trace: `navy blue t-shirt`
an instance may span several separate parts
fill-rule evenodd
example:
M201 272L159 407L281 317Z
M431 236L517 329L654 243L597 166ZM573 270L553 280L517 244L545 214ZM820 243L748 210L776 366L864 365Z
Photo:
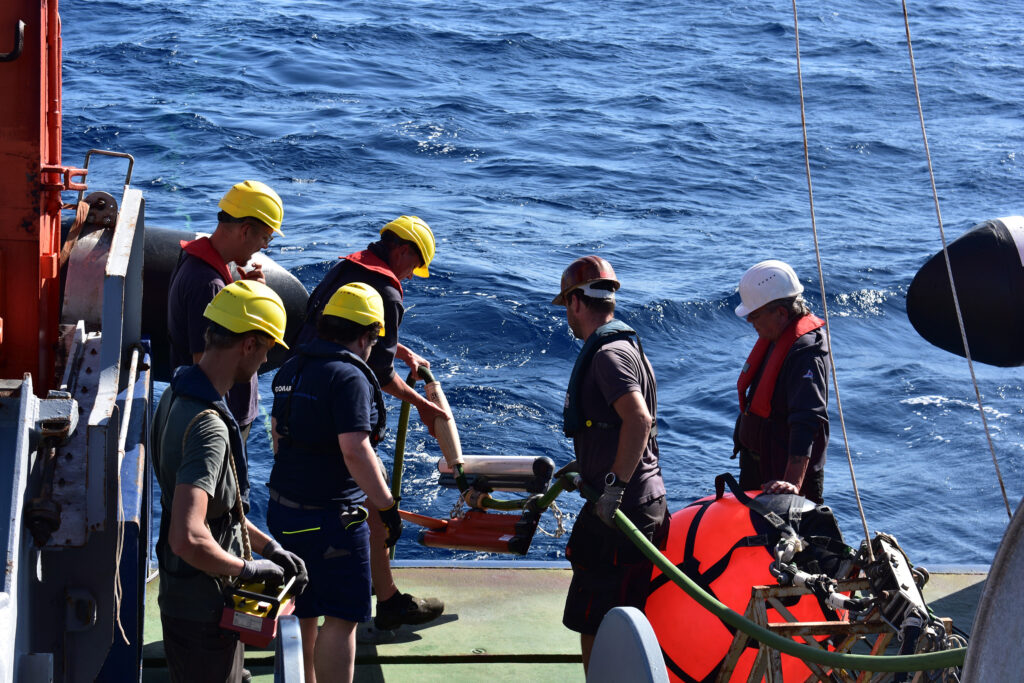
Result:
M171 352L171 368L193 365L193 353L203 353L205 347L204 334L209 322L203 315L207 305L226 284L218 272L205 261L184 252L173 277L168 294L167 321ZM236 383L228 393L226 399L228 406L239 425L244 426L252 423L258 414L258 379L255 374L249 383Z
M298 353L281 366L273 381L274 401L272 416L276 419L279 435L285 426L289 437L280 439L269 481L270 487L287 498L309 505L325 505L332 501L360 503L366 496L355 482L345 465L338 441L338 435L353 432L371 432L378 419L372 383L356 365L329 356L343 350L342 346L320 339L316 339L298 348Z

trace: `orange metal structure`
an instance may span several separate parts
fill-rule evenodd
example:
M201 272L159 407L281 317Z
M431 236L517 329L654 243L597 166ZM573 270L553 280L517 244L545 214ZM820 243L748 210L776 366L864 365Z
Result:
M0 4L0 92L7 94L0 110L0 310L0 378L18 379L31 372L36 393L43 396L54 384L54 364L59 322L59 271L61 190L85 189L73 180L85 172L61 166L61 36L56 0L8 0Z

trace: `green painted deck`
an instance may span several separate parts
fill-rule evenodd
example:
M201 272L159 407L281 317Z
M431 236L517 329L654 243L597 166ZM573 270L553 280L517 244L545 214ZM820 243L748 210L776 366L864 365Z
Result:
M564 568L533 568L395 567L396 582L403 591L422 596L436 596L446 602L445 614L428 625L398 628L387 642L373 642L380 633L361 625L357 635L356 680L398 682L461 681L584 681L578 636L561 625L562 606L571 574ZM147 592L143 682L166 681L154 580ZM272 681L272 650L264 651L246 647L246 662L256 681Z
M565 568L454 567L396 567L396 581L402 590L420 596L437 596L446 602L446 613L434 623L417 627L401 627L388 642L373 642L375 634L372 629L360 628L356 667L356 681L416 682L519 681L584 681L577 635L561 625L562 606L570 576ZM956 626L969 633L986 575L980 571L934 571L924 593L932 610L938 615L952 617ZM156 581L149 586L147 600L143 682L167 681L156 601ZM256 681L272 681L272 652L247 648L246 661Z

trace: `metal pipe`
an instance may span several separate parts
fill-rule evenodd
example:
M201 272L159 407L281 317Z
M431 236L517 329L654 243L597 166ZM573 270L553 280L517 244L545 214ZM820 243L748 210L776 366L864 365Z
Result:
M140 349L137 345L132 347L132 352L126 388L126 394L123 407L118 442L118 450L119 464L125 453L125 448L130 420L134 389L137 377Z

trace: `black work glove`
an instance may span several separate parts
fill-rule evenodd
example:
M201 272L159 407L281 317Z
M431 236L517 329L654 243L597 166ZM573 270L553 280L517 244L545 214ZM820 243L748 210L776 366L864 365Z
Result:
M560 479L563 475L572 474L577 474L579 469L577 461L575 459L555 472L554 477L556 480ZM577 490L576 485L572 482L573 477L568 477L563 483L563 490L569 492Z
M612 484L606 484L602 493L595 505L595 511L597 515L602 522L613 529L616 528L615 521L615 513L621 504L625 489L625 487Z
M260 559L258 560L243 560L243 567L238 577L241 581L248 581L252 580L267 583L280 583L284 576L284 570L280 565L269 559Z
M386 547L391 548L396 544L402 534L403 524L399 512L398 502L397 498L389 508L379 510L378 513L387 530Z
M275 540L271 539L265 545L261 554L265 558L274 562L283 568L285 578L297 577L291 590L294 595L300 595L308 583L308 574L303 560L296 554L286 550Z

